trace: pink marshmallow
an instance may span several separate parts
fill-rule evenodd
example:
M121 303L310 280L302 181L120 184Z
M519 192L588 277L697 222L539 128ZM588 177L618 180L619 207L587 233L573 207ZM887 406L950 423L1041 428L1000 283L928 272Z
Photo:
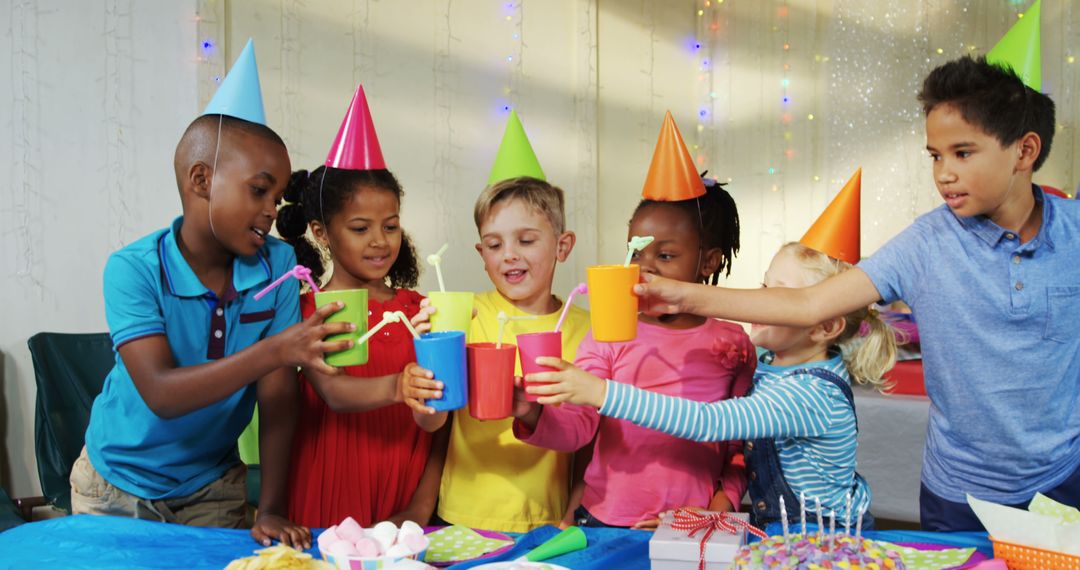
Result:
M318 536L317 542L320 549L328 550L330 545L343 539L336 532L337 525L330 527Z
M425 550L428 548L430 541L426 537L421 535L419 536L410 534L406 534L403 539L404 544L408 549L411 554L416 554Z
M352 517L348 517L340 523L336 530L336 534L341 538L351 543L355 543L360 539L366 537L363 529Z
M377 557L381 554L378 543L373 538L363 537L355 543L355 548L357 552L357 556L368 558L372 558Z
M348 557L358 555L357 551L353 544L346 540L342 540L331 544L328 550L331 555L336 556Z

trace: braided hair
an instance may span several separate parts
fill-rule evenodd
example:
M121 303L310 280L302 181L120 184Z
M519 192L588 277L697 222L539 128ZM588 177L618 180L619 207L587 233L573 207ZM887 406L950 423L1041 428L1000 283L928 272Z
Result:
M299 263L311 269L316 281L320 282L326 270L322 253L306 234L309 224L316 220L327 226L330 219L344 208L354 193L365 187L378 189L393 193L400 202L404 192L396 177L388 170L347 170L321 166L312 172L301 170L291 175L283 197L284 203L279 209L276 225L279 235L293 246ZM400 250L387 275L391 288L412 288L416 286L420 274L417 254L408 233L403 232Z
M704 177L702 172L702 177L706 190L705 195L693 199L678 201L659 201L643 199L634 210L634 217L644 208L656 205L665 205L680 209L697 222L700 241L704 250L716 249L720 250L720 262L714 272L701 281L706 284L717 285L721 275L729 276L733 259L737 256L740 247L739 238L740 233L738 212L734 200L718 181Z

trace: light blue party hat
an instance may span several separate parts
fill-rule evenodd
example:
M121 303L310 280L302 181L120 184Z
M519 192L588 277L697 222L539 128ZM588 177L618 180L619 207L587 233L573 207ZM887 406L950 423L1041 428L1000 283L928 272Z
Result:
M250 38L204 111L203 115L214 114L222 114L262 125L266 125L263 103L252 39Z

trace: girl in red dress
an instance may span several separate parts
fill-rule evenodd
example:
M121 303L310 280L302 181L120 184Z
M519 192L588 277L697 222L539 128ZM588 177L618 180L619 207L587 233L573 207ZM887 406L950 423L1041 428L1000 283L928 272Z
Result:
M339 369L334 376L303 369L299 377L301 388L300 410L290 465L289 515L296 523L312 527L330 527L350 515L365 527L384 520L427 523L435 506L446 445L432 445L432 436L418 428L399 393L397 377L415 357L411 334L402 323L393 323L382 328L370 341L368 364ZM309 227L316 243L329 252L332 273L323 290L368 289L369 328L377 324L385 311L402 311L412 319L421 309L422 296L409 288L415 287L419 273L415 250L400 225L400 203L403 190L389 170L345 170L322 166L309 174L303 170L292 175L277 222L278 232L295 247L299 263L310 268L317 282L324 274L323 256L305 233ZM314 294L303 292L300 305L303 319L315 312Z

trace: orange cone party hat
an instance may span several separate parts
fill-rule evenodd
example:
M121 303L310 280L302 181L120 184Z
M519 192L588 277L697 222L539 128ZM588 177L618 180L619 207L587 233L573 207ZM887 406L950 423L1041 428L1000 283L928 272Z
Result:
M326 166L340 169L355 170L375 170L386 169L385 163L362 85L358 86L325 162Z
M681 201L702 196L707 192L695 165L689 153L674 119L669 110L665 117L643 189L642 195L645 199L657 201Z
M859 168L799 242L810 248L851 264L856 264L860 259L860 212L861 168Z

